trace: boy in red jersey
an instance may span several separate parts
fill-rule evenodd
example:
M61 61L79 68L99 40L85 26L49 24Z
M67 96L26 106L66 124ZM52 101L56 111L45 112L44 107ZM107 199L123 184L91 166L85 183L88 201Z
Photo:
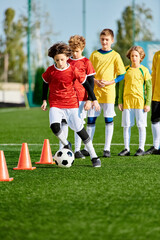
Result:
M72 53L72 57L69 58L68 63L73 66L86 73L87 77L87 79L92 86L93 89L94 87L94 79L95 71L90 60L83 56L82 55L83 52L86 44L85 39L83 36L76 35L72 36L71 36L68 42ZM76 90L79 102L79 115L83 122L86 117L86 111L84 110L89 110L91 107L91 100L90 96L88 96L87 92L80 82L77 79L74 83L74 86ZM80 150L81 146L81 139L77 133L75 131L75 158L85 158L83 154L82 154ZM65 120L63 120L62 124L62 128L65 133L66 137L68 134L68 127L67 122L65 125ZM63 148L62 144L60 144L60 148Z
M94 94L92 89L90 85L86 79L86 75L84 71L80 71L76 68L67 63L67 61L71 54L71 51L68 45L64 43L57 43L52 46L48 51L48 55L55 60L55 64L49 67L42 75L44 80L43 85L43 103L41 109L45 111L47 107L47 99L48 87L49 89L49 99L50 109L49 113L50 127L54 133L63 144L65 148L71 148L71 144L67 140L64 133L61 129L61 120L65 118L70 128L76 132L79 135L86 146L90 154L93 167L101 167L101 162L96 153L95 152L92 142L83 126L83 123L81 119L78 114L78 110L79 104L74 86L74 82L76 79L85 87L92 99L95 110L99 110L99 105Z

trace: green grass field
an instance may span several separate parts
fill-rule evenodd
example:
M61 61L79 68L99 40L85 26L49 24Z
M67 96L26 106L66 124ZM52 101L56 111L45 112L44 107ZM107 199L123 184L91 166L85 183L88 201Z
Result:
M0 150L4 151L10 177L15 179L11 182L0 182L0 240L7 240L104 240L160 240L160 156L153 156L135 157L133 156L138 148L138 132L136 127L132 128L131 143L131 157L118 157L117 154L124 148L123 143L123 130L121 127L121 113L116 109L115 125L111 151L112 155L110 159L101 158L102 164L102 168L93 168L89 156L84 160L76 160L73 166L69 169L61 169L54 165L36 165L35 162L40 160L41 151L44 139L49 139L53 155L58 149L58 141L53 135L49 127L48 112L44 112L37 108L30 109L0 109ZM32 171L26 170L14 171L12 167L16 167L18 163L22 142L27 142L30 154L32 165L38 167ZM104 140L104 121L102 116L97 119L97 126L94 141L96 151L99 156L102 156ZM152 138L150 121L148 121L146 149L152 145ZM73 131L69 131L69 139L73 144Z

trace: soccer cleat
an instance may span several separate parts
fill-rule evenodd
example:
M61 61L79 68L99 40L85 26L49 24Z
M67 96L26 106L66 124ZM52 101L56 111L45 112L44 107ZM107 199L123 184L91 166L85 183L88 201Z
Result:
M153 145L151 148L144 152L144 155L157 154L159 155L160 154L160 150L155 149Z
M66 148L72 151L72 145L69 141L68 144L63 147Z
M80 152L82 151L76 151L74 154L75 158L78 159L80 158L85 159L85 156Z
M107 158L111 157L110 151L106 150L104 150L103 153L103 157Z
M95 158L93 158L91 159L93 167L101 167L101 162L99 158L97 157Z
M84 156L90 156L89 152L87 150L83 149L82 148L81 152L83 155Z
M130 151L129 151L126 149L122 150L118 155L119 156L130 156Z
M134 156L143 156L144 155L144 151L143 150L139 148L135 154Z

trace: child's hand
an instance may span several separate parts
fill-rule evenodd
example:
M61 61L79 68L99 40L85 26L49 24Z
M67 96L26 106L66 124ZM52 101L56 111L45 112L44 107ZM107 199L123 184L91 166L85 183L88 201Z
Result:
M105 84L103 85L108 86L114 84L116 82L114 80L110 81L106 81L102 79L101 82L101 84Z
M150 110L150 106L145 105L144 108L144 112L149 112Z
M97 100L95 100L94 102L93 100L92 107L93 109L94 107L95 111L100 111L100 106Z
M84 109L87 111L90 109L92 104L90 100L87 100L84 105Z
M104 83L101 82L101 80L96 80L95 78L94 82L97 86L101 88L106 86L104 84Z
M118 104L118 107L120 111L123 111L123 104Z
M48 110L47 109L47 101L45 100L43 100L43 104L41 105L41 109L44 111Z

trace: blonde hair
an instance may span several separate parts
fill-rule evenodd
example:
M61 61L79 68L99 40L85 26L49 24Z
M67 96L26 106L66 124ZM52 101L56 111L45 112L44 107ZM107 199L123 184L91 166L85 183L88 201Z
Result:
M75 35L73 36L71 36L68 42L71 49L74 50L78 48L82 49L81 50L85 48L86 42L84 37L83 36Z
M112 30L110 29L103 29L100 34L101 37L103 35L108 36L109 35L113 38L114 38L114 34Z
M142 47L138 46L134 46L130 48L127 52L126 56L129 60L130 58L131 52L133 51L137 51L139 53L140 57L140 62L142 62L145 57L145 53Z

